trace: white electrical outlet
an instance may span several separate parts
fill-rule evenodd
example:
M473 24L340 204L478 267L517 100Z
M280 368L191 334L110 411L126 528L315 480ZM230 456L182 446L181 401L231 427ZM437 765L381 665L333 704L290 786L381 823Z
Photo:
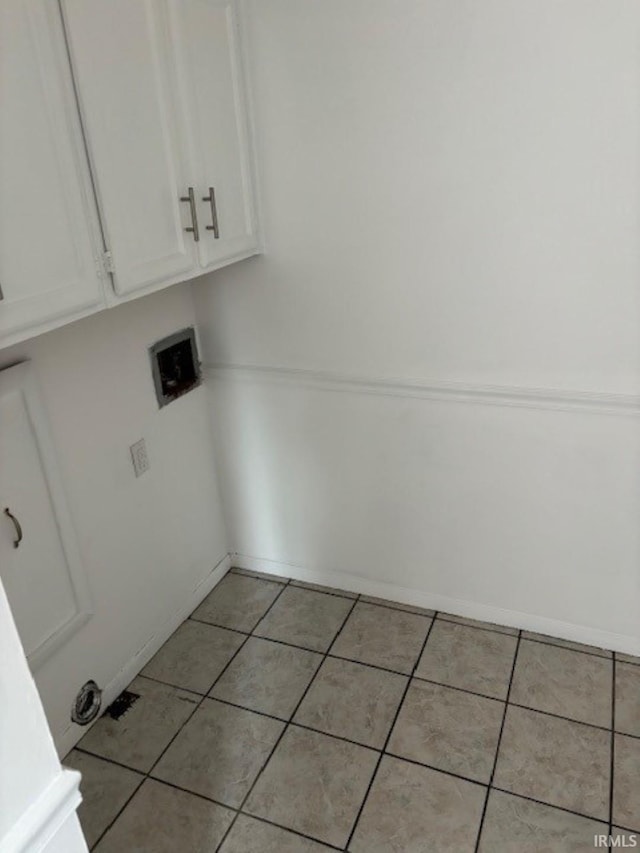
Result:
M146 449L146 444L144 438L143 438L130 446L133 467L136 477L139 477L149 469L149 461Z

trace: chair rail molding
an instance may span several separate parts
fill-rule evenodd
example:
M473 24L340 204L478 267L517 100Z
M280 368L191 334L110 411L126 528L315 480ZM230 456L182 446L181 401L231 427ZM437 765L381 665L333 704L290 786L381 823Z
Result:
M640 415L640 395L635 395L563 389L547 387L485 385L476 383L427 379L397 379L382 377L353 375L346 373L263 365L220 363L204 364L204 372L211 380L264 382L283 384L328 391L419 399L474 405L512 407L636 417Z

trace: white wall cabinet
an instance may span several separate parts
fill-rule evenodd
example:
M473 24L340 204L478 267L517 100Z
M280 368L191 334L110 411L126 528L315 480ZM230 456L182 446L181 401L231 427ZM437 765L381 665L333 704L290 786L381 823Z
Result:
M6 346L121 301L137 297L255 254L258 250L249 132L235 0L61 0L4 0L0 6L0 112L0 346Z
M183 116L182 123L186 131L195 183L202 191L197 198L200 223L199 259L202 269L213 269L239 257L255 253L257 245L247 113L241 61L236 5L224 0L170 0L170 15Z
M90 0L64 0L63 6L79 93L109 246L112 253L116 293L121 297L137 295L256 253L257 247L246 114L235 4L216 0L111 0L107 3Z
M60 17L57 7L48 0L4 0L0 5L0 206L0 342L5 345L28 336L33 329L39 331L97 310L105 304L98 263L101 250L98 225Z

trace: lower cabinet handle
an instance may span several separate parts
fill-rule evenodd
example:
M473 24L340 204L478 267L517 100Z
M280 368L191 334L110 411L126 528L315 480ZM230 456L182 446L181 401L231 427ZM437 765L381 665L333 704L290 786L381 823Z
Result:
M195 243L199 241L199 231L194 191L193 187L188 187L188 195L180 197L181 202L189 203L191 216L192 225L185 228L185 231L193 233Z
M23 533L22 528L17 518L13 515L7 506L4 510L4 514L13 522L15 529L16 537L13 543L14 548L18 548L23 538Z
M219 239L219 231L216 202L215 197L215 192L213 187L209 187L209 195L202 198L202 201L210 203L211 210L212 224L206 226L206 229L214 231L214 238Z

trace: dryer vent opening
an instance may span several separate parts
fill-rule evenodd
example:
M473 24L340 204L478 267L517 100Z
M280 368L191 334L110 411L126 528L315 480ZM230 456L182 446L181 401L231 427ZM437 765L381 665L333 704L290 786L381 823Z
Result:
M87 725L95 719L99 713L102 701L102 692L94 680L90 680L81 688L74 702L71 713L71 718L73 722L83 726Z
M157 400L161 408L201 384L201 369L198 354L194 328L190 327L173 334L150 347L150 352L152 371Z

